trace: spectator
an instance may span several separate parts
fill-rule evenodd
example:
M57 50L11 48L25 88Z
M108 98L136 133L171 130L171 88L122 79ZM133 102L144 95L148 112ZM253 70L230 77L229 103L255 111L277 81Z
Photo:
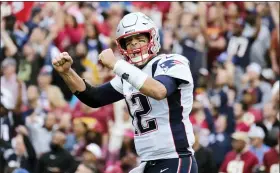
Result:
M56 57L59 53L59 51L52 43L54 38L56 37L57 33L55 26L52 26L49 30L45 28L38 28L40 27L34 28L34 29L32 33L28 42L32 47L37 55L38 56L44 59L44 64L47 65L51 65L51 60Z
M250 52L250 62L254 62L258 64L263 68L265 68L267 65L267 54L270 47L271 34L270 33L269 27L265 24L264 19L261 19L262 23L260 27L260 29L259 33L251 47ZM249 13L246 18L246 24L243 33L243 35L250 36L254 31L256 27L256 22L257 18L255 14L251 13Z
M13 169L17 167L18 167L18 165L16 161L17 157L14 150L13 150L11 145L10 143L6 141L1 138L0 139L0 170L1 172L5 172L5 170L9 169Z
M125 136L124 134L124 137L122 145L120 151L121 166L124 173L128 173L130 170L134 168L137 163L136 151L135 148L133 140L133 133L129 131L128 130Z
M45 153L50 151L49 143L51 142L52 136L55 129L56 131L56 115L50 112L44 117L46 118L40 117L34 113L30 115L30 116L26 118L26 125L30 131L31 141L35 149L37 156L40 156Z
M259 65L255 63L251 63L247 68L247 72L246 73L243 77L243 82L245 83L245 87L244 87L242 92L243 96L243 100L249 107L250 108L251 107L257 110L261 110L260 109L266 102L268 102L271 97L270 93L264 91L271 90L271 85L268 83L264 81L260 80L261 69L260 65ZM257 119L258 121L259 119L257 113L253 113ZM250 96L251 94L251 98Z
M229 108L229 112L228 115L226 115L220 114L215 122L213 122L211 115L212 114L207 114L207 119L210 125L211 133L209 136L209 147L216 155L214 158L217 168L219 168L224 160L226 155L231 149L231 145L230 145L232 141L230 137L231 135L234 131L234 126L232 108Z
M15 108L17 100L18 96L19 98L19 93L18 88L20 84L20 83L17 77L16 72L17 63L16 62L13 58L7 58L2 62L1 67L2 71L3 69L3 76L1 76L1 88L5 88L11 92L13 96L12 98L13 98L14 107L12 108ZM22 99L22 100L25 104L27 99L26 94L26 88L24 82L21 89Z
M93 84L99 84L98 74L97 67L97 62L95 59L93 62L92 58L91 60L88 51L88 49L84 43L79 43L76 48L76 54L77 60L76 58L77 64L81 64L79 65L83 67L80 67L81 69L83 68L83 70L77 70L77 73L80 74L86 70L87 72L91 72L93 82L95 83ZM75 64L73 68L75 68L76 65ZM92 56L95 58L96 58L96 56Z
M232 32L227 33L229 34L227 39L229 39L228 41L227 52L229 56L230 59L233 60L234 64L244 70L249 64L251 62L250 57L250 53L251 47L253 43L257 37L259 33L260 27L260 19L257 15L256 26L256 30L253 35L252 35L248 37L242 35L246 23L245 22L243 18L239 18L234 22L234 26ZM237 46L240 44L237 40L239 39L246 40L247 44L244 44L242 48Z
M39 92L38 87L34 85L30 85L27 90L27 95L28 103L29 104L25 105L24 112L23 111L22 116L24 120L25 121L27 117L34 113L38 116L42 118L45 118L47 112L42 107L42 105L40 105L39 98Z
M244 18L240 18L236 20L235 19L232 31L228 31L227 36L228 43L227 46L226 51L228 56L227 60L234 63L235 67L235 84L238 88L238 84L240 83L241 77L244 73L244 71L251 61L250 58L250 53L251 47L258 35L260 26L260 20L259 18L256 22L257 24L255 33L252 36L248 37L243 36L242 34L245 24ZM247 43L245 44L239 45L242 44L237 40L243 40Z
M44 65L51 65L51 60L57 56L60 53L57 47L55 45L54 47L53 41L57 35L57 28L55 25L48 28L44 28L40 27L34 28L29 40L28 40L27 44L30 44L35 51L35 54L43 59Z
M42 7L42 11L43 19L40 21L39 26L45 28L50 28L54 26L56 26L58 18L60 17L58 13L61 11L59 2L45 2L43 6Z
M1 97L0 106L1 110L0 117L0 138L4 140L4 141L11 142L11 139L16 135L16 131L15 130L17 126L23 124L23 122L20 115L21 101L22 83L19 83L17 90L18 94L18 98L15 100L13 97L13 95L10 90L1 87Z
M264 130L265 134L264 143L269 146L272 147L275 145L275 140L273 140L269 134L274 130L272 129L279 129L280 125L279 119L278 121L277 118L277 113L276 108L272 103L268 103L266 104L265 104L263 112L264 120L262 122L256 123L256 125L261 127Z
M266 152L270 149L268 146L263 143L263 140L265 136L265 134L262 128L254 125L252 126L251 127L249 133L248 131L248 136L250 139L250 143L249 150L254 154L257 156L260 165L261 165L263 161L263 157Z
M1 88L1 93L0 110L0 114L1 122L0 120L1 127L0 125L1 130L0 137L3 141L10 141L14 134L14 119L12 111L14 107L14 102L12 94L10 91L4 88Z
M58 130L64 132L66 136L66 141L64 145L64 149L65 149L69 152L71 152L73 148L74 142L75 144L75 140L72 130L72 123L71 114L67 112L66 112L64 113L63 113L61 117L58 119L60 119L58 123Z
M188 58L188 59L190 63L190 67L193 77L195 81L195 87L197 82L196 81L199 71L199 69L203 67L205 61L203 55L204 51L204 40L201 34L200 35L200 30L197 19L196 20L194 15L189 13L183 13L180 20L180 27L177 34L178 39L178 43L173 45L173 51L177 52Z
M270 55L272 68L275 74L279 77L280 75L280 61L279 63L280 52L278 48L279 48L279 32L277 32L277 28L275 28L272 33L271 43L270 48ZM280 27L278 26L277 26L278 28Z
M43 16L42 9L39 7L34 7L32 10L30 18L31 19L24 24L26 25L28 29L28 33L30 34L34 31L32 30L40 25L39 24L43 18Z
M44 154L40 157L37 169L37 173L42 173L61 172L65 172L74 173L77 167L77 165L74 159L70 154L70 153L63 149L63 146L65 142L66 138L65 134L59 131L56 131L53 135L50 145L51 151Z
M81 41L83 34L83 29L82 25L79 24L75 15L76 14L71 13L70 8L63 14L64 26L58 32L58 34L55 40L55 44L61 52L70 50L71 49ZM75 11L75 10L71 12L77 13L75 12L79 13L79 11Z
M65 114L64 112L60 118L59 117L58 125L58 129L63 132L67 135L69 132L70 134L72 129L71 126L72 126L71 115L69 112L65 112Z
M6 25L2 24L3 23L5 22L1 22L1 58L0 59L1 64L5 57L12 57L16 55L16 53L18 50L17 46L12 39L8 33L4 28L6 27L4 26Z
M100 27L103 28L100 31L102 34L113 39L115 39L115 31L119 21L120 21L123 16L122 16L124 11L123 7L120 4L116 3L112 3L112 4L109 9L105 12L103 13L104 19L104 20Z
M253 121L247 122L246 123L244 116L248 115L248 110L247 105L241 102L242 103L238 103L238 102L234 104L234 113L236 125L235 128L236 131L243 131L248 132L250 129L250 125L252 122ZM251 115L250 113L249 115Z
M43 109L47 110L51 109L50 108L49 102L47 96L47 91L48 87L52 86L51 84L52 78L51 74L52 70L50 66L43 66L40 71L40 72L37 77L37 83L39 90L40 94L39 99L40 104L42 105Z
M193 104L193 106L192 113L190 117L190 122L191 120L192 124L197 126L203 129L209 129L209 126L206 120L206 113L209 113L205 111L207 110L205 108L204 110L202 103L196 100L195 100Z
M278 48L279 46L279 33L280 29L279 24L279 9L280 7L278 3L271 3L273 2L269 3L271 15L273 19L275 26L276 26L272 32L270 50L270 55L272 68L275 73L278 77L279 79L280 73L280 64L279 59L280 53Z
M93 3L89 2L80 2L79 5L82 15L83 14L85 21L85 23L94 23L98 21L98 16L99 18L97 11L97 10L93 5Z
M266 173L279 172L279 152L280 154L279 150L280 138L280 134L278 131L278 142L277 142L278 144L273 147L267 152L264 155L263 160L263 164L265 167Z
M19 69L18 76L22 81L26 82L27 85L31 85L31 84L35 85L36 83L36 79L39 72L43 65L44 61L43 57L40 56L40 54L36 53L34 49L31 45L31 43L26 43L23 47L23 55L19 61Z
M83 41L84 45L85 44L88 51L87 57L95 64L99 63L97 58L99 53L104 49L108 47L102 40L99 32L96 25L94 24L89 23L85 25L85 31L86 35Z
M99 161L100 158L101 160L102 153L101 148L96 144L92 143L88 145L87 145L84 152L83 153L83 162L84 164L89 166L93 169L94 167L96 170L97 173L98 167L100 163L98 163Z
M268 3L257 3L256 6L256 12L258 12L262 18L262 24L266 26L269 30L270 32L275 28L275 24L273 20L273 18L271 14L271 10ZM276 3L275 5L277 6Z
M82 154L83 149L85 148L87 144L86 143L85 133L86 134L88 130L88 128L87 124L82 121L78 119L74 119L73 124L73 133L74 131L73 137L74 139L72 144L71 151L70 149L72 155L76 157L77 160L81 160Z
M218 3L216 3L212 5L207 9L207 5L204 3L199 3L199 9L198 13L200 22L201 33L202 33L205 40L206 45L208 49L207 54L207 70L211 70L215 61L217 56L222 53L226 46L226 40L224 36L225 24L225 11L223 8L222 4L217 2Z
M11 14L10 15L4 16L3 19L4 23L3 21L3 30L4 28L7 32L8 30L9 35L12 36L13 36L15 30L15 26L17 21L17 17L15 15Z
M229 73L228 72L225 68L225 65L221 65L221 67L219 67L216 69L215 76L215 82L213 88L208 91L208 94L211 105L216 109L218 113L225 113L227 108L227 105L230 105L228 94L230 93L230 89L229 86L230 86L229 82L231 78Z
M65 99L64 98L63 94L60 89L59 87L55 86L51 86L47 88L46 92L49 103L49 111L53 112L56 116L61 117L64 112L70 112L69 110L69 106Z
M108 122L112 120L114 115L113 114L113 109L112 105L105 106L100 108L91 108L81 102L78 102L76 106L73 110L72 115L73 118L82 118L80 119L87 117L92 119L92 121L95 121L95 124L90 125L93 126L90 128L95 129L102 134L102 146L104 146L108 144L108 133L109 131Z
M257 157L247 149L248 141L248 137L246 133L244 132L236 132L231 135L233 139L232 144L233 150L226 154L225 161L224 159L223 163L220 168L220 172L230 172L234 173L239 172L248 173L252 173L257 169L258 161Z
M28 137L28 132L25 126L18 126L16 130L18 134L17 135L12 141L12 144L15 151L17 157L17 161L20 168L23 168L27 170L31 173L35 173L35 167L33 166L37 164L37 160L35 151L33 146Z
M200 145L200 143L198 131L200 129L196 129L195 134L195 144L194 142L193 148L195 152L195 157L199 168L198 173L216 173L217 171L216 164L214 160L213 154L211 150Z

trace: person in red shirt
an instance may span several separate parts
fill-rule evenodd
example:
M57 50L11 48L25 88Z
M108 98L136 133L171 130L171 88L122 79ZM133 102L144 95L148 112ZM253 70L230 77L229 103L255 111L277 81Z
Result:
M244 118L243 118L246 112L246 107L247 105L243 103L235 103L234 106L234 112L236 125L235 128L236 131L241 131L248 132L250 128L248 124L247 125L245 121L244 123Z
M83 25L78 23L77 19L74 15L69 12L68 12L63 16L64 22L63 28L61 28L58 32L56 39L55 38L54 42L58 49L62 52L69 49L73 48L73 45L76 45L82 40L84 32L84 27Z
M252 173L257 169L258 161L257 157L252 153L248 150L247 144L249 140L246 132L236 132L231 135L233 139L232 144L233 150L228 153L227 154L224 161L221 166L220 169L220 173Z
M280 145L280 134L279 132L278 139L278 145L277 145L269 150L269 151L264 154L263 163L263 164L265 168L265 172L268 173L279 173L280 171L279 165L280 163L280 153L279 149Z
M98 126L98 130L93 124L93 129L97 129L96 130L104 135L108 134L109 129L108 125L108 121L113 120L114 116L113 107L113 105L109 105L99 108L91 108L81 102L78 102L78 103L75 107L72 112L72 117L73 119L78 118L88 117L89 118L95 119Z
M190 118L191 123L195 126L197 126L203 129L209 129L209 126L205 118L206 117L205 114L206 113L204 107L203 109L203 105L199 102L200 101L194 100L192 112Z

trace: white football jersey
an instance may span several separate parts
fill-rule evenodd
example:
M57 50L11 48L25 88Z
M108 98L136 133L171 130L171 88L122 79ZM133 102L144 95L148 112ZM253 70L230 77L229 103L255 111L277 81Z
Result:
M159 101L142 94L130 84L126 81L117 76L111 81L111 85L119 92L123 94L133 120L133 125L135 128L134 143L135 141L136 150L142 161L172 158L178 158L185 155L193 155L194 152L192 148L194 141L194 137L192 125L189 119L189 113L191 112L193 101L193 81L189 66L189 62L186 57L176 54L169 54L167 55L163 54L152 59L142 70L150 76L155 77L159 75L165 75L170 76L185 82L180 84L176 91L166 98Z

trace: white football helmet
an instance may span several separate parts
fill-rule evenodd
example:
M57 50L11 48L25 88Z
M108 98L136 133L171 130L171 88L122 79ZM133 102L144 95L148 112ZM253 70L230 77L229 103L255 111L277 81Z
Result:
M160 49L160 41L159 32L157 27L153 21L147 16L144 14L140 12L133 12L135 13L131 13L124 16L118 25L116 33L116 43L120 52L129 63L135 64L137 65L142 64L148 60L156 55ZM148 35L150 37L148 45L136 49L130 50L126 50L126 47L123 39L133 35L140 34L140 33L144 33ZM138 53L141 52L141 56L136 57L130 56L135 53ZM143 49L147 49L148 50L148 54L143 54Z

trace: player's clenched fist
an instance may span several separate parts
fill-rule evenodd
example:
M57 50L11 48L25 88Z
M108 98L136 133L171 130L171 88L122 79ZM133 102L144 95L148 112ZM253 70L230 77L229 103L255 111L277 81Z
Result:
M115 56L112 50L113 49L108 48L110 49L106 49L101 52L99 56L99 59L103 65L110 69L113 69L115 64L116 64L117 60L118 60Z
M59 56L58 56L52 60L53 67L54 67L57 72L61 73L65 73L69 71L73 62L72 58L71 58L67 52L62 52L64 53L60 53Z

